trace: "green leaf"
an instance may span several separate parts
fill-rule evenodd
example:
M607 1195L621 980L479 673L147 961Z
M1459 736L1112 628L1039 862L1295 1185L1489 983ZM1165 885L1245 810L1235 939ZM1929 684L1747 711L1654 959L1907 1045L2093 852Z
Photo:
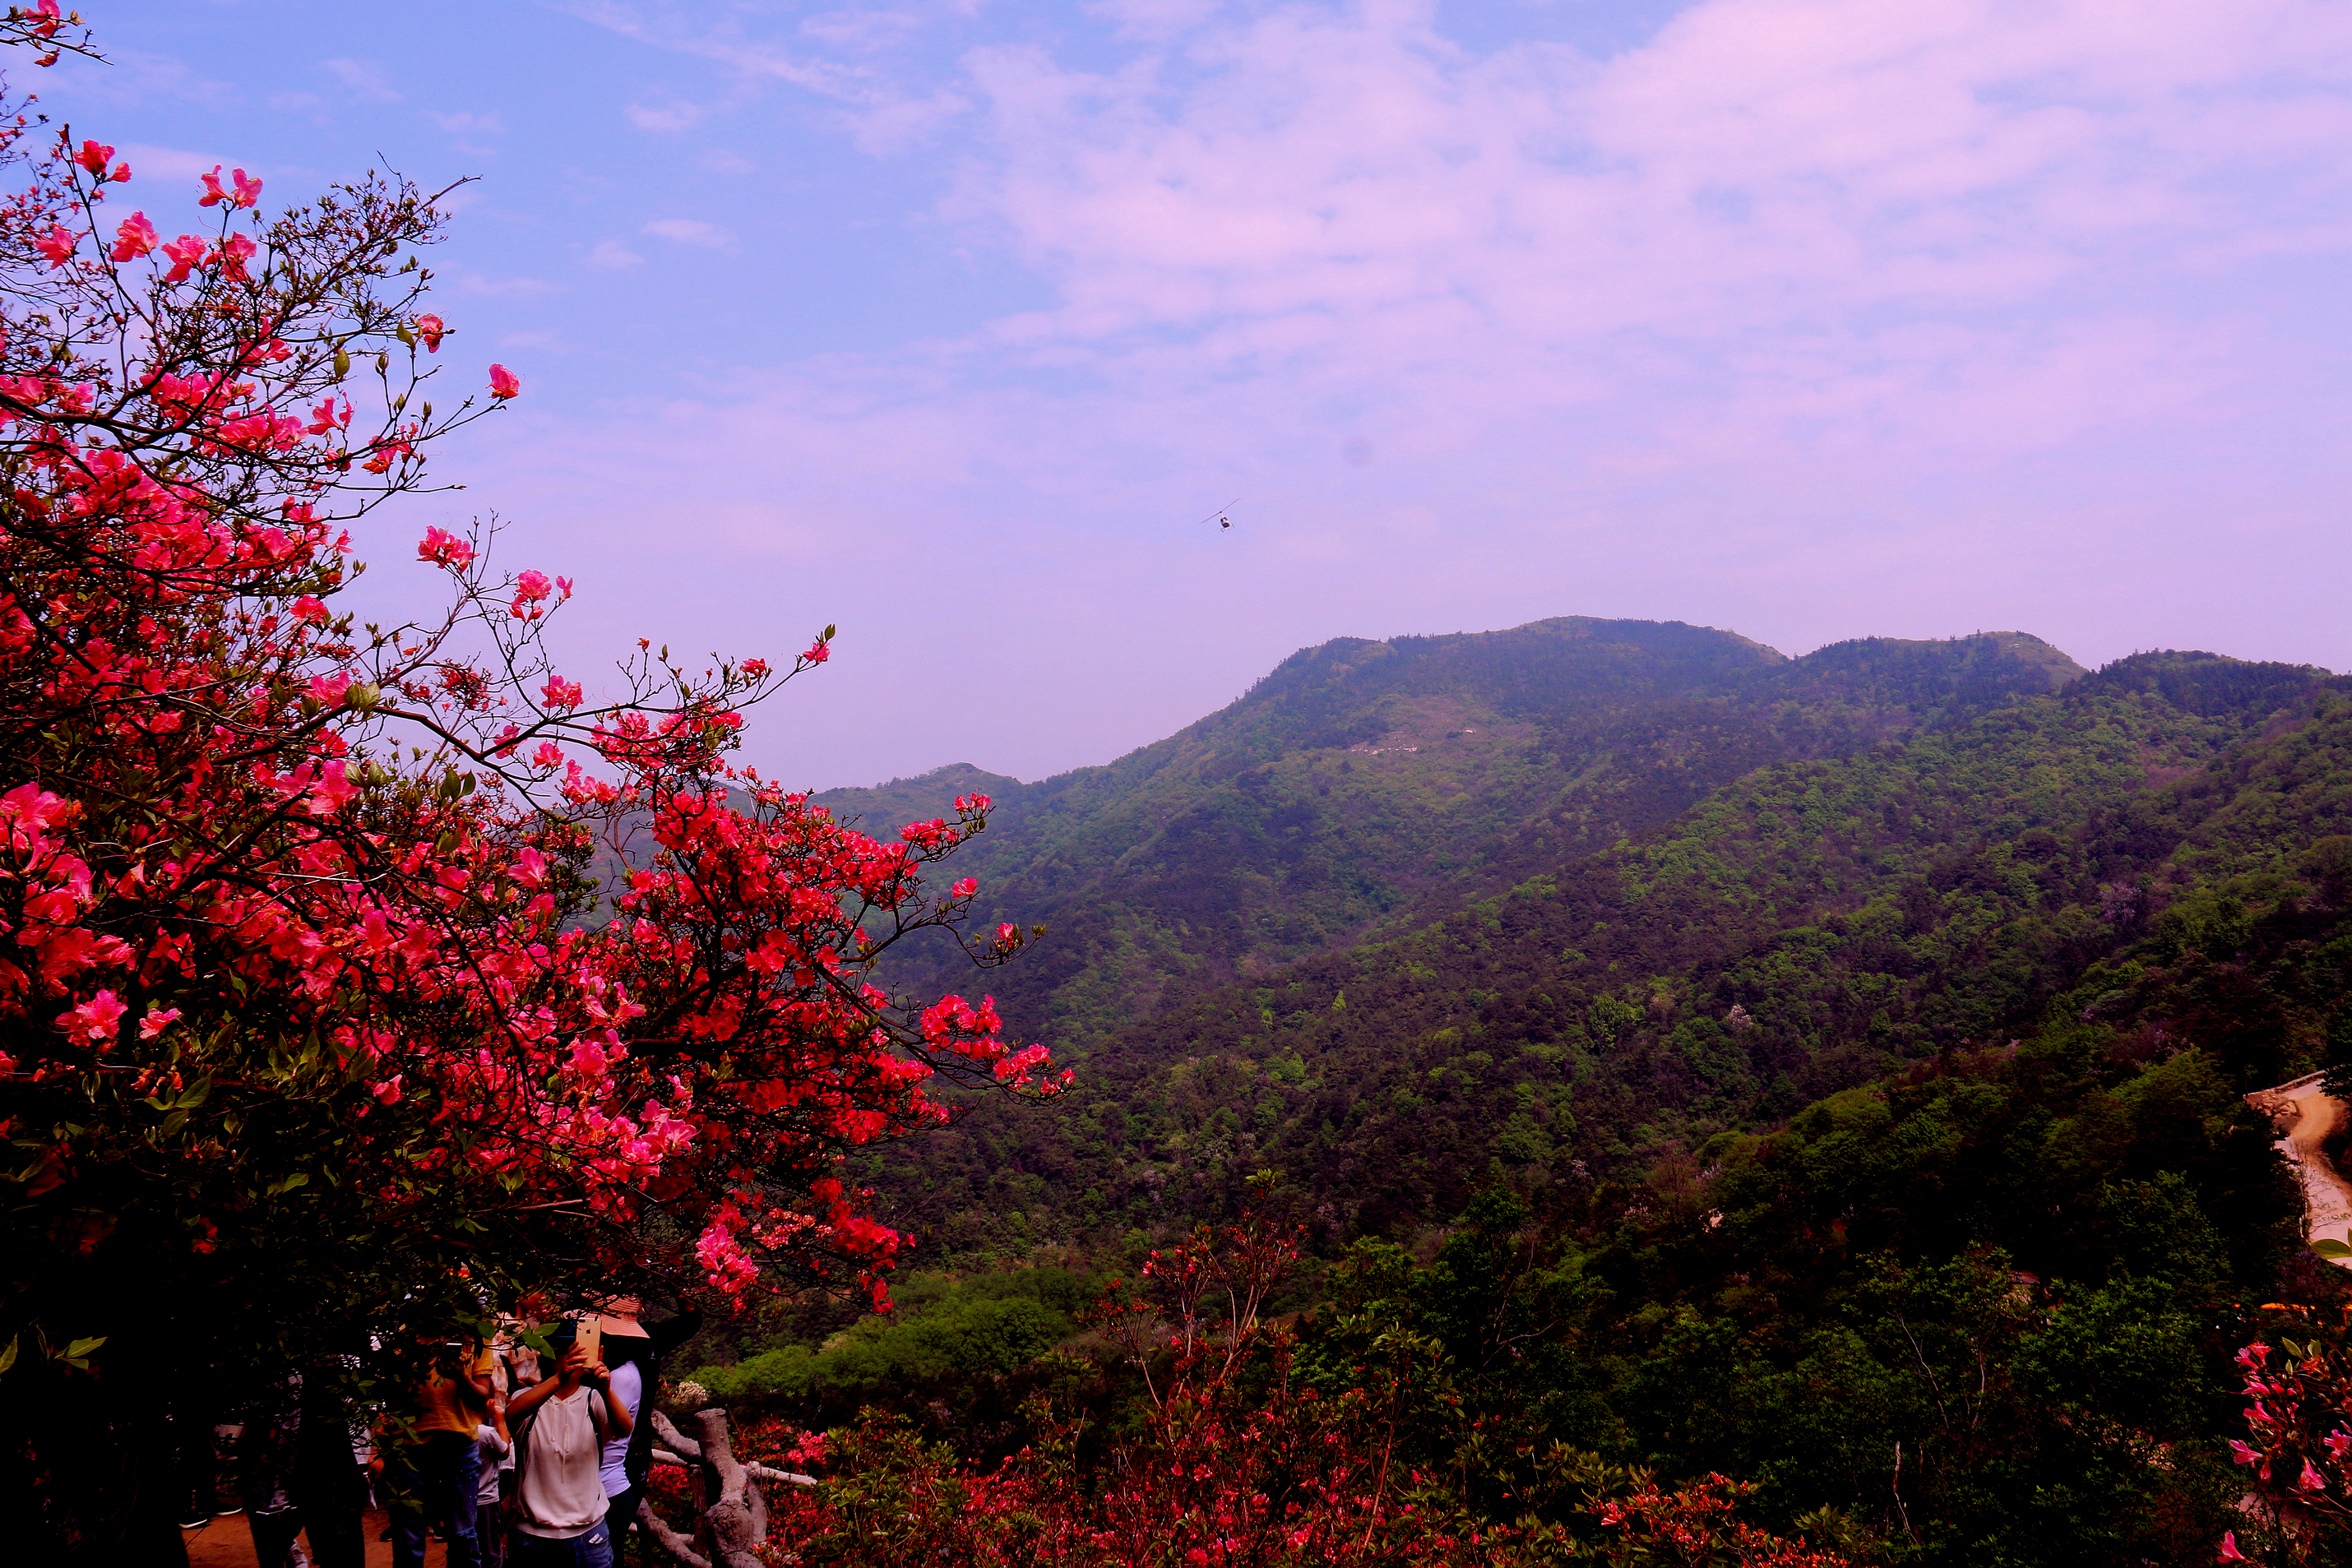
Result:
M95 1336L73 1340L67 1347L63 1354L68 1360L77 1360L87 1356L106 1343L107 1336Z
M307 1172L296 1172L281 1177L268 1185L265 1195L273 1197L307 1185L310 1178Z
M2315 1254L2325 1259L2352 1258L2352 1244L2332 1239L2321 1239L2309 1243L2309 1249Z
M19 1336L12 1336L5 1347L0 1349L0 1374L5 1374L14 1365L18 1354Z

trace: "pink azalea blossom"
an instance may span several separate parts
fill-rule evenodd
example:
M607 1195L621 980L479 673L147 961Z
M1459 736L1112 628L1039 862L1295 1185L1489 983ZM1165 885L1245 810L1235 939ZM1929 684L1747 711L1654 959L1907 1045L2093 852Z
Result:
M218 254L225 271L232 277L241 278L246 276L245 264L256 253L257 244L247 235L237 234L229 235L222 246Z
M2226 1531L2221 1540L2218 1562L2250 1562L2239 1550L2234 1538L2234 1531Z
M212 172L199 176L205 193L200 197L199 204L205 206L225 204L234 208L249 208L257 205L262 187L259 178L249 178L242 168L234 171L230 189L225 189L220 179L221 166L216 164Z
M489 380L493 398L499 400L511 399L520 393L520 382L516 375L501 364L494 364L489 367Z
M553 585L546 575L535 570L527 570L518 575L516 594L511 608L511 614L517 619L537 620L543 612L532 607L546 600L553 591Z
M128 1009L111 988L100 990L95 996L62 1015L59 1020L68 1036L100 1047L115 1040L120 1021Z
M206 248L205 242L197 235L183 235L163 247L163 253L173 263L163 280L167 283L177 283L186 279L193 268L203 263Z
M546 705L551 708L566 709L579 706L583 698L583 689L580 683L551 675L542 687L541 695Z
M157 230L142 213L135 213L119 225L116 243L110 253L111 259L118 263L130 261L144 256L155 249L161 242Z
M442 319L436 314L425 314L418 317L414 324L416 334L430 353L436 353L441 341L448 329Z
M172 1024L183 1017L182 1009L155 1009L152 1008L141 1020L140 1034L142 1040L152 1040L159 1036Z
M418 546L417 559L446 566L453 570L462 570L473 561L475 552L466 541L436 527L428 527L425 537Z

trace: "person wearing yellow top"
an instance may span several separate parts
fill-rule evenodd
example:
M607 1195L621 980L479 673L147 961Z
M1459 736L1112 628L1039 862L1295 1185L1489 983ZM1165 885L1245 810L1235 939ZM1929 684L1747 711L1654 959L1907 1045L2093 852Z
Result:
M394 1446L383 1467L393 1493L392 1527L394 1568L424 1568L427 1523L436 1517L448 1519L447 1568L480 1568L477 1505L479 1456L476 1436L492 1390L493 1358L490 1347L477 1341L445 1345L432 1375L417 1386L412 1441Z

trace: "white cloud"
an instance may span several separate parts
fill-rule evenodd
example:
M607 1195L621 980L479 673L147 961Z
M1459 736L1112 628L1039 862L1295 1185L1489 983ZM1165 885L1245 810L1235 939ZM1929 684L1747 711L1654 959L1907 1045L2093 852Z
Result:
M625 116L636 129L657 133L673 134L690 130L705 118L707 110L699 105L677 103L657 108L631 103L625 110Z
M461 274L455 281L455 287L462 292L472 296L492 298L541 298L560 291L560 286L542 279L526 277L494 277L477 272Z
M129 143L119 150L119 157L131 162L136 178L178 181L194 181L203 174L237 162L235 157L147 143Z
M2344 239L2335 159L2352 148L2352 108L2333 85L2352 64L2352 18L2304 0L2184 7L2178 27L2123 27L2104 0L2018 8L1992 0L1887 7L1868 0L1713 0L1685 12L1647 46L1604 63L1549 44L1470 55L1440 36L1424 11L1282 11L1223 29L1180 79L1146 55L1113 75L1071 69L1031 46L983 48L971 62L999 148L977 162L951 213L1001 233L1063 292L1059 308L998 326L1006 345L1107 375L1279 383L1286 394L1408 405L1442 385L1484 402L1575 407L1644 382L1764 413L1763 390L1828 377L1885 395L2010 360L2021 375L2080 333L1985 335L1976 319L1986 311L2101 315L2109 286L2173 287L2176 247L2205 236ZM1956 432L1949 400L1926 395L1915 410L1938 440L2000 426L2064 438L2041 404L1982 400ZM1885 340L1881 318L1950 321L1935 344ZM2160 385L2188 395L2210 379L2161 375L2152 359L2127 407ZM1801 424L1839 402L1811 397L1776 404ZM2170 360L2164 334L2121 334L2150 355Z
M833 46L865 52L887 48L904 41L920 26L920 19L910 11L851 9L828 12L809 16L801 21L800 31L804 36Z
M320 65L347 87L362 97L379 102L400 102L402 96L391 87L387 73L379 63L348 57L321 60Z
M587 254L584 259L589 266L610 270L620 270L636 267L644 264L644 256L629 249L620 241L608 238L597 243Z
M2339 298L2352 229L2352 11L2315 0L1697 0L1642 45L1602 58L1552 42L1469 47L1428 6L1284 5L1202 21L1180 44L990 42L950 81L861 78L840 123L946 94L969 102L941 244L1024 265L1049 303L930 340L744 372L550 441L537 460L551 515L597 517L619 561L666 519L705 519L712 553L680 564L677 603L700 608L710 559L769 559L848 535L876 566L914 565L984 537L990 558L903 615L937 614L1012 666L1052 670L1056 711L1118 712L1135 742L1181 725L1299 642L1592 612L1706 620L1793 650L1865 632L1922 636L2022 624L2093 660L2154 640L2346 664L2352 647L2330 601L2351 565L2337 500L2352 477L2340 385L2352 349ZM973 758L1030 773L1112 753L1094 722L1069 724L1090 739ZM1247 498L1212 551L1182 528L1233 494ZM715 455L683 476L668 456L686 439ZM946 644L909 644L908 681ZM746 644L773 604L739 612ZM1071 670L1068 646L1108 651Z
M441 129L453 134L502 134L506 130L501 118L496 111L480 112L469 111L444 112L427 111L426 117Z
M679 244L717 250L732 248L735 237L731 232L719 225L702 220L672 217L652 220L643 225L640 232Z

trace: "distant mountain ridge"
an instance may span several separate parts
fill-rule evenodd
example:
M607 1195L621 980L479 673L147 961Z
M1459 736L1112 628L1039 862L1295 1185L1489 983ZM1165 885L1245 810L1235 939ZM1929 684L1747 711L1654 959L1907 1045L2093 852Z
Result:
M1043 1223L1064 1234L1176 1224L1228 1212L1250 1171L1281 1171L1289 1198L1338 1239L1442 1224L1482 1186L1623 1182L1915 1066L2026 1041L2055 1061L2128 1074L2189 1051L2234 1093L2352 1055L2352 678L2303 666L2160 653L2143 655L1904 743L1758 768L1666 822L1419 926L1203 990L1095 1040L1074 1098L1046 1109L985 1103L957 1130L863 1163L898 1213L949 1249L1018 1246Z
M2085 672L2059 650L2024 632L1998 632L1938 642L1858 639L1793 659L1735 632L1685 624L1563 616L1505 631L1388 640L1339 639L1294 653L1227 707L1113 762L1026 785L963 763L872 789L825 790L817 800L877 832L946 812L954 795L979 790L997 799L998 814L957 863L983 885L980 918L1047 924L1049 938L990 980L1015 1031L1076 1056L1108 1032L1195 991L1412 925L1670 820L1728 781L1780 760L1839 756L1970 720L1995 706L2059 689ZM912 990L969 988L974 981L944 943L897 958L891 977Z

